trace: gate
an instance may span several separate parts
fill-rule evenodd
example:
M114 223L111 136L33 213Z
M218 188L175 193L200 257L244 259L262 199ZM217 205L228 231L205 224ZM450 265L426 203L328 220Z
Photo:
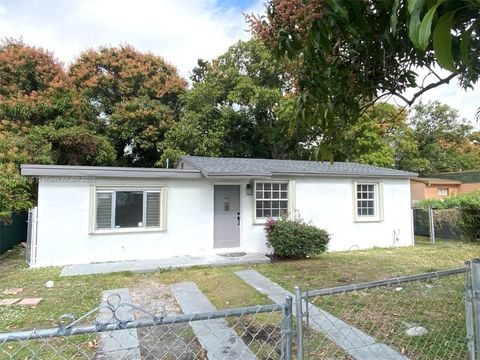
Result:
M461 210L457 209L436 209L430 208L426 209L422 208L413 208L413 219L414 235L421 236L430 237L433 244L436 238L447 240L461 240L463 236L460 226L461 218Z

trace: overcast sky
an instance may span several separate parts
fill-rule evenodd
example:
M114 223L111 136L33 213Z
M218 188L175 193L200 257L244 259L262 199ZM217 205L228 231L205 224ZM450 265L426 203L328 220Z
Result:
M219 55L239 39L248 39L250 36L242 13L263 12L262 1L252 0L68 0L0 0L0 37L22 37L25 43L46 48L53 51L57 57L67 65L84 49L104 45L115 46L126 42L143 51L150 51L163 57L178 68L181 75L186 77L195 65L198 58L211 59ZM460 110L462 116L473 122L475 111L480 105L480 85L471 91L465 92L458 88L455 81L449 85L445 85L427 93L423 97L424 101L436 99L446 103Z

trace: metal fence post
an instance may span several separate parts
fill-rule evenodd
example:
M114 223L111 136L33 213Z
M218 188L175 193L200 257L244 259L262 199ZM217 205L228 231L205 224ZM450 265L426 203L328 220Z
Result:
M297 339L297 360L303 360L304 358L303 330L303 321L302 298L302 294L301 287L295 285L295 295L296 317ZM308 299L305 300L308 301Z
M475 340L473 311L472 290L471 261L465 261L465 270L466 268L465 277L466 282L465 287L465 315L466 321L467 341L467 345L469 357L469 360L475 360Z
M283 317L282 322L282 331L284 335L283 337L284 345L282 349L284 353L282 358L288 360L292 360L292 313L293 309L292 308L292 299L291 295L286 297L284 312L282 312Z
M473 292L472 290L474 304L473 309L473 316L475 332L476 359L480 359L480 258L472 259L472 274L471 272L472 280L472 284Z
M432 245L433 244L435 244L435 234L434 215L434 209L430 207L429 208L428 212L429 218L429 232Z

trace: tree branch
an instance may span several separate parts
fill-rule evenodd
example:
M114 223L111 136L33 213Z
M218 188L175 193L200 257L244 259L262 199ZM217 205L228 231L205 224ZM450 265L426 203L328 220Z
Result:
M435 83L430 84L422 88L411 97L413 98L408 99L404 96L398 93L394 92L391 94L398 97L404 101L408 106L410 106L414 103L416 99L426 92L439 86L443 84L447 84L448 83L459 74L453 73L448 76Z
M381 99L388 96L392 96L392 94L390 93L385 93L376 97L376 98L360 107L360 116L361 116L372 106ZM388 102L388 99L387 100Z
M448 83L459 74L453 73L445 78L440 78L435 72L431 71L426 77L432 74L436 76L439 80L438 82L430 84L422 88L411 97L410 99L401 94L394 91L389 91L379 95L369 102L360 107L360 116L362 116L370 107L374 106L376 102L383 98L390 96L398 97L400 99L407 105L403 106L399 106L400 110L393 120L394 121L405 111L407 107L412 106L416 99L426 92L439 86ZM479 108L476 115L477 119L480 120L480 108Z
M440 81L442 81L442 78L430 67L432 66L426 66L430 71L431 74L435 75L436 78Z

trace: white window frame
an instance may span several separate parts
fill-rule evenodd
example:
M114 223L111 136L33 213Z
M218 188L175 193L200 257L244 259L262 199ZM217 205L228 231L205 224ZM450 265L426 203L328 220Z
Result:
M252 208L253 216L253 223L256 224L261 225L265 224L268 218L262 217L257 217L256 212L256 206L257 198L256 191L257 183L283 184L287 184L287 218L292 220L295 216L295 180L267 180L255 180L253 183L253 210ZM278 219L281 217L271 217L274 219ZM285 201L285 199L277 199L280 201ZM261 200L265 201L265 199L257 199ZM274 201L276 199L270 199Z
M437 190L437 196L444 196L448 197L449 195L449 188L447 187L438 187Z
M149 186L129 186L115 185L113 186L92 186L90 190L91 191L89 233L94 234L130 233L147 232L153 232L166 231L167 193L167 186L157 186L153 187ZM118 228L114 227L116 191L122 191L143 192L143 212L142 227ZM97 215L97 193L112 193L112 216L111 220L112 224L111 228L107 229L96 229ZM156 192L160 193L160 226L156 227L146 227L146 194L150 192Z
M379 222L383 221L383 183L379 181L363 180L358 180L353 182L353 206L354 222ZM374 185L374 215L358 215L358 201L363 199L358 199L358 195L357 188L358 185Z

